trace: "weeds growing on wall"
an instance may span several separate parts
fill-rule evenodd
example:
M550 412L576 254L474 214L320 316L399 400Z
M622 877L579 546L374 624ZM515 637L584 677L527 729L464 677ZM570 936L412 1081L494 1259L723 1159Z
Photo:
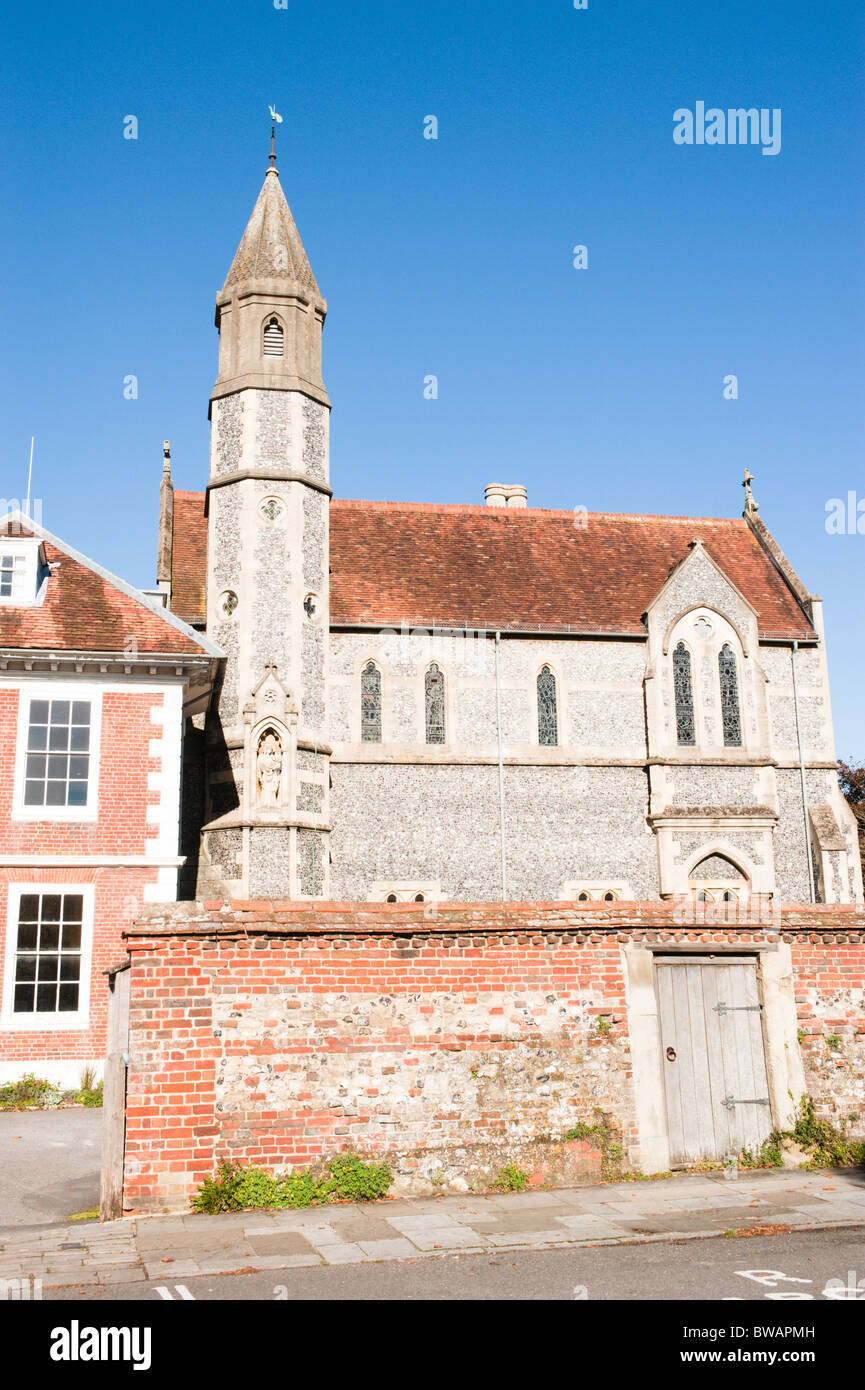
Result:
M612 1124L609 1116L599 1109L595 1109L595 1123L579 1122L565 1133L564 1138L566 1142L579 1140L592 1143L602 1154L602 1176L608 1180L622 1177L621 1168L624 1155L624 1148Z
M385 1196L393 1181L392 1173L387 1164L366 1163L355 1154L341 1154L328 1162L329 1177L314 1177L309 1170L300 1170L280 1177L260 1168L246 1168L223 1160L219 1163L216 1174L202 1183L192 1203L194 1210L209 1214L248 1209L275 1208L304 1208L334 1200L371 1201Z
M810 1153L803 1166L816 1168L865 1165L865 1142L849 1139L845 1132L846 1121L838 1128L816 1117L811 1097L805 1096L801 1102L793 1130L773 1132L755 1155L745 1149L739 1160L740 1167L783 1167L783 1146L785 1140L791 1140Z

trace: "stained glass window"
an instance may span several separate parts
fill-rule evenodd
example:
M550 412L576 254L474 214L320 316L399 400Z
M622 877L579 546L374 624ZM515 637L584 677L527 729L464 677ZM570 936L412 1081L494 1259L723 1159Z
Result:
M382 732L381 675L374 663L370 661L363 670L361 676L361 710L362 742L382 742Z
M734 653L729 644L725 644L719 654L719 667L724 746L738 747L742 746L742 738L736 660Z
M538 676L537 682L539 745L556 746L558 741L557 732L556 679L548 666L544 666Z
M444 744L445 740L444 677L437 664L433 663L426 672L425 685L426 741L429 744Z
M694 746L696 742L693 693L690 653L681 641L673 652L674 685L677 731L677 740L679 745Z

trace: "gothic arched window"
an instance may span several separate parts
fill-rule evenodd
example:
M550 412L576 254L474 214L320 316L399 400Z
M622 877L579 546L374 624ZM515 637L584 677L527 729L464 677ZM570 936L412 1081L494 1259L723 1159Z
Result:
M557 746L557 730L556 679L549 666L544 665L537 678L538 723L539 745Z
M263 337L263 354L268 356L283 357L283 329L275 315L269 319L265 325Z
M725 746L742 747L742 737L736 659L733 651L729 644L725 643L719 654L719 666L723 736Z
M369 661L361 673L361 724L362 742L382 742L382 718L381 675L374 662Z
M679 642L673 653L673 664L677 735L678 744L693 747L696 743L693 691L690 654L683 642Z
M426 672L425 681L425 706L426 740L427 744L445 744L445 734L444 677L437 664L433 663Z

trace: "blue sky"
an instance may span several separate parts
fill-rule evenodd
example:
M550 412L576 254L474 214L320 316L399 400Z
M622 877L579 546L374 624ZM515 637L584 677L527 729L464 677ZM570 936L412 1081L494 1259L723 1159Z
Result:
M217 368L213 305L268 164L270 100L283 112L277 165L328 308L324 375L332 401L332 483L338 495L480 502L487 481L526 483L531 505L699 515L737 515L744 467L752 469L762 515L811 589L825 596L838 751L865 759L863 605L865 535L827 535L826 501L865 491L863 466L865 10L847 0L731 0L715 7L676 0L594 0L581 12L568 0L441 0L436 4L269 1L72 6L50 2L7 11L0 67L3 91L5 324L0 347L5 421L2 493L22 495L31 432L36 435L35 489L48 527L134 583L153 585L161 440L170 438L177 486L204 488L208 456L207 402ZM696 104L782 109L782 152L772 158L752 146L675 146L672 112ZM573 269L572 246L588 246L588 270ZM438 117L439 140L423 139L423 118ZM738 376L739 399L723 399L725 375ZM438 376L439 400L424 400L423 379ZM139 139L123 139L123 118L137 116ZM122 397L127 374L139 378L138 400Z

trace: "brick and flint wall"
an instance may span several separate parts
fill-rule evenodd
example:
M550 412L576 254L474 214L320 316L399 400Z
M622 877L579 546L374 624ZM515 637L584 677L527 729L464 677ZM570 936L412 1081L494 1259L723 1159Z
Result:
M608 1147L620 1143L624 1168L652 1170L640 1089L646 1066L634 1021L632 952L705 947L758 951L780 981L802 1052L788 1075L803 1077L820 1114L865 1136L865 912L859 907L779 908L766 922L694 920L697 909L665 904L422 904L188 903L150 909L126 936L131 962L131 1004L124 1206L134 1210L182 1209L220 1158L276 1169L306 1167L345 1149L392 1164L396 1191L464 1190L487 1186L504 1163L516 1163L539 1180L568 1183L600 1176L603 1144L563 1139L578 1121L602 1125ZM787 1045L767 1048L770 1070L782 1065ZM792 1089L787 1074L774 1079L779 1095Z

